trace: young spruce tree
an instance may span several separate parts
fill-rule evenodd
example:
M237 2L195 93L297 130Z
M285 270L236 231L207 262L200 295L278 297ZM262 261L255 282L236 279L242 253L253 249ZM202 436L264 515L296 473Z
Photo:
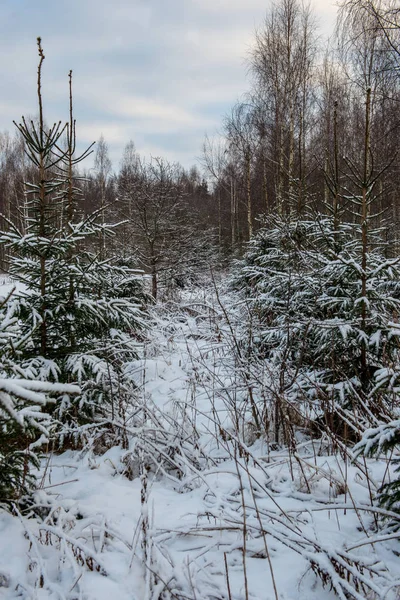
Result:
M64 394L53 415L62 423L62 437L75 438L94 423L116 418L116 405L121 406L120 397L126 383L123 379L123 362L137 356L137 345L133 334L144 325L142 305L144 298L138 273L124 267L118 267L104 257L90 251L90 246L98 248L98 242L90 244L90 240L112 235L112 228L99 221L103 208L84 219L80 206L81 196L77 166L90 153L91 147L79 156L76 152L76 129L72 108L72 71L69 75L70 105L69 121L63 125L59 122L48 128L45 123L42 98L42 65L45 58L39 37L38 42L39 60L37 86L39 118L35 123L24 118L17 126L25 142L26 152L37 172L36 181L26 183L27 205L27 220L24 233L11 224L9 231L2 234L1 240L10 251L10 274L25 287L13 296L13 301L23 334L29 338L24 357L34 365L36 378L44 381L79 382L81 393L77 398ZM67 141L63 147L63 135Z

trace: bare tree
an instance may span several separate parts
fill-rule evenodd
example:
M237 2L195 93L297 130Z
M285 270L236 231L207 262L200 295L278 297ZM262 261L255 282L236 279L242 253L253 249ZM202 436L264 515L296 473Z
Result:
M101 224L105 226L106 206L106 196L107 186L112 168L112 164L109 155L108 146L102 134L98 142L97 142L94 161L94 165L100 198L101 220ZM100 256L104 259L106 251L106 237L103 232L100 236Z
M396 69L400 68L400 39L399 35L400 27L400 8L397 0L342 0L340 5L341 9L341 24L348 24L352 29L360 27L360 22L365 24L365 30L370 34L378 31L384 36L385 40L392 52L396 65Z
M252 238L254 213L251 190L252 170L252 163L255 156L258 140L255 129L254 111L252 105L241 103L237 103L232 110L231 115L225 119L225 129L229 146L234 150L239 159L239 162L242 166L245 191L246 218L247 226L248 239Z
M255 79L254 101L258 106L258 117L260 130L264 138L269 138L269 159L272 169L274 198L279 212L283 212L283 204L296 190L296 182L300 182L298 198L298 210L302 210L306 172L306 149L310 126L309 114L310 110L313 70L316 52L315 29L315 20L309 6L303 5L297 0L282 0L273 4L265 20L263 27L257 32L255 44L251 54L251 66Z
M119 198L123 203L124 217L130 220L132 227L131 232L144 268L151 274L152 294L155 300L158 294L158 282L159 274L165 263L165 257L175 243L179 230L179 215L182 204L182 190L180 184L180 171L179 167L160 158L155 158L148 162L142 160L134 153L132 147L126 150L119 180Z
M231 247L234 248L236 243L236 225L237 203L237 197L235 193L235 187L232 182L232 177L227 179L227 173L229 169L229 152L227 144L223 138L213 139L206 135L203 145L201 162L206 173L207 177L211 178L214 186L214 195L217 199L218 215L218 241L221 249L223 242L223 195L225 194L229 197L230 229L230 233Z

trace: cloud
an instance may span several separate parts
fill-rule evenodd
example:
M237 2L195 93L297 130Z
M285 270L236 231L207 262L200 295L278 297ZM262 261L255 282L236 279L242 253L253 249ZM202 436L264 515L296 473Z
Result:
M208 14L223 14L227 15L229 13L243 13L258 10L262 7L265 12L266 8L266 3L259 0L247 0L245 3L241 0L193 0L194 4L196 5Z
M151 99L151 98L132 95L117 96L114 103L108 109L111 114L125 118L133 118L137 120L145 120L148 122L153 122L155 126L165 123L170 127L193 125L196 119L196 116L183 108L176 105L170 105ZM106 104L100 101L103 111L107 108Z
M200 153L205 132L213 133L233 104L247 89L246 57L254 36L254 29L263 22L268 5L264 0L135 0L114 0L112 4L103 0L39 0L35 4L29 0L1 0L0 5L0 130L12 128L12 118L36 113L36 77L37 59L35 40L38 33L42 34L46 56L43 73L46 118L50 121L65 117L68 111L67 74L71 67L74 72L74 102L79 134L85 143L99 138L102 132L108 142L116 164L126 142L133 138L138 151L178 159L188 167ZM319 14L324 22L333 21L334 10L326 0L318 0Z

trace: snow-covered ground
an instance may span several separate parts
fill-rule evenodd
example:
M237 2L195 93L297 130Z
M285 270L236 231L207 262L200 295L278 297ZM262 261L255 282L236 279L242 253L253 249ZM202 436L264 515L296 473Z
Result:
M201 294L185 296L181 302L159 310L142 359L129 364L126 373L136 381L139 390L124 424L130 447L114 446L104 453L69 451L44 457L35 503L43 508L43 520L0 513L0 598L91 600L151 600L175 598L197 600L329 600L337 597L399 599L400 571L396 539L383 539L375 530L376 512L371 512L371 495L379 487L386 469L385 461L352 462L349 455L329 452L329 440L313 440L305 435L288 450L252 436L245 379L235 370L232 329L216 300ZM147 411L146 423L135 421L135 410Z

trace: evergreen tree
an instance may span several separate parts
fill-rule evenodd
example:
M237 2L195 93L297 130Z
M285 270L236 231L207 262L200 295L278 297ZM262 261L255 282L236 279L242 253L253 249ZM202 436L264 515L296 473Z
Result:
M0 311L0 506L7 507L21 499L34 488L35 478L31 472L31 467L39 467L38 450L45 444L49 444L56 423L49 413L44 411L49 403L56 403L65 393L70 397L81 392L77 386L40 381L36 379L36 362L22 359L26 345L30 339L23 336L19 320L15 314L16 303L8 302L9 298L2 300Z
M394 471L395 477L390 481L382 485L378 492L377 499L380 505L389 510L398 514L398 518L389 517L389 528L395 531L400 530L400 460L398 456L398 452L400 443L400 419L397 418L381 422L376 426L365 431L364 435L362 439L355 448L355 455L364 454L368 456L377 456L382 453L389 455L389 460L393 462L395 466ZM398 394L400 386L396 385L396 393ZM398 418L398 409L396 412Z
M59 123L50 128L45 128L41 88L41 74L44 57L40 39L38 39L39 56L38 79L39 118L38 123L23 121L17 126L25 141L27 155L37 169L37 182L27 183L27 222L23 232L11 224L9 231L2 234L1 240L11 252L10 271L13 277L24 284L25 289L17 293L13 301L23 334L29 339L24 358L35 359L38 366L36 377L64 382L79 381L82 393L76 399L65 395L55 414L67 427L66 431L68 435L97 418L109 416L108 408L113 405L116 388L121 389L122 366L124 361L137 356L137 345L132 334L144 325L142 305L144 298L138 273L123 266L117 266L90 250L90 246L98 248L98 243L89 244L91 239L102 239L114 233L102 221L103 206L95 213L85 218L81 216L77 166L90 152L90 148L80 156L76 155L75 124L72 113L72 93L70 72L70 120L63 126ZM66 132L66 148L62 149L62 136Z
M376 414L393 402L393 392L388 365L397 364L399 357L398 343L390 323L400 308L400 273L397 259L386 259L377 243L367 252L366 267L363 266L363 245L357 236L358 227L353 224L341 224L337 230L333 226L333 220L320 216L305 222L289 218L272 218L250 243L240 278L260 319L259 334L259 348L266 358L280 366L286 382L290 382L292 394L313 403L318 414L323 409L325 413L337 412L345 419L344 411L351 411L354 426L368 425Z

